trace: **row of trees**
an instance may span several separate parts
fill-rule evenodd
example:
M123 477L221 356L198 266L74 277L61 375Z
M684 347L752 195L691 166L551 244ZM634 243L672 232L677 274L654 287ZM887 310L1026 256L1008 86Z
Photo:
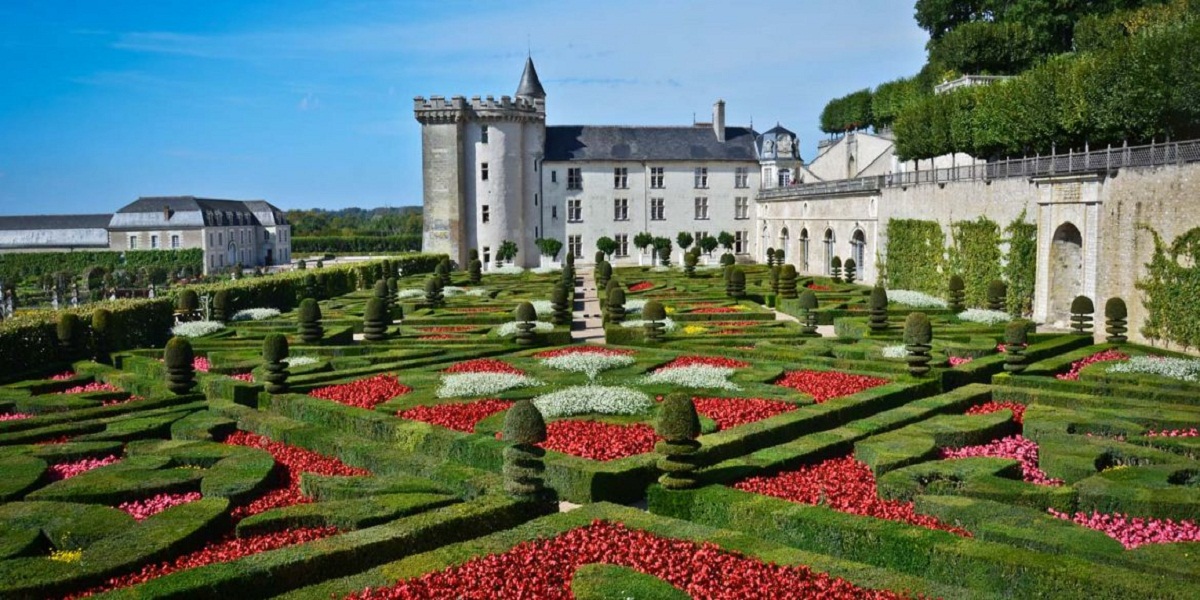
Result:
M312 209L287 211L287 218L292 227L292 236L297 237L322 236L360 236L364 235L387 236L416 236L419 240L423 225L421 207L381 207L369 209L351 207L337 210Z

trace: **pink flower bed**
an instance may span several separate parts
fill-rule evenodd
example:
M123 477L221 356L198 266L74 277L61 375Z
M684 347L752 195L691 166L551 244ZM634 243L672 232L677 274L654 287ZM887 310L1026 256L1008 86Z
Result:
M1119 513L1109 514L1076 512L1073 516L1050 508L1048 512L1058 518L1071 521L1079 525L1102 532L1121 543L1128 550L1147 544L1186 542L1200 542L1200 527L1194 521L1184 520L1176 521L1168 519L1138 518Z
M68 479L94 469L113 464L119 462L120 458L114 455L112 455L102 458L87 458L72 462L54 464L49 467L49 472L51 480L61 480Z
M58 381L68 380L75 377L76 373L72 371L65 371L51 376L49 380Z
M476 600L511 599L568 600L574 597L570 588L576 570L583 565L598 563L620 565L661 579L699 600L746 600L772 598L803 598L817 600L838 600L856 598L880 600L903 597L893 592L860 588L842 579L815 572L804 566L782 566L722 549L713 544L668 538L607 521L594 521L591 525L571 530L550 538L524 542L505 552L475 558L440 571L401 581L390 587L367 589L346 598L356 600L417 600L440 599Z
M456 363L443 371L447 373L494 373L520 375L524 375L524 371L513 366L503 361L495 359L474 359Z
M310 392L310 396L325 399L360 408L372 409L377 405L398 396L411 392L412 388L400 383L394 374L383 374L362 379L349 383L319 388Z
M471 434L478 422L498 412L506 410L512 406L513 402L499 399L485 399L464 403L442 404L430 406L419 406L398 412L397 416L406 419L428 423Z
M1105 350L1072 363L1071 367L1068 372L1056 375L1056 379L1072 381L1078 380L1081 371L1086 367L1092 364L1100 362L1126 360L1130 358L1129 354L1114 350Z
M1182 429L1166 430L1155 431L1151 430L1146 432L1145 435L1149 437L1176 437L1183 438L1200 437L1200 430L1194 427L1186 430Z
M74 394L94 392L120 392L122 390L106 382L94 382L84 385L76 386L57 393L62 394Z
M969 446L955 449L947 448L942 449L942 457L946 459L976 457L986 457L1005 458L1017 460L1020 464L1024 481L1038 485L1057 486L1063 484L1062 480L1051 478L1038 467L1038 453L1039 449L1037 443L1020 435L1014 435L997 440L985 445Z
M236 380L245 382L250 383L254 382L253 374L251 372L242 373L234 374L230 375L231 378Z
M584 346L576 346L541 352L533 355L533 358L541 359L554 358L582 354L595 354L607 356L633 356L637 351L624 349L616 349L593 345L586 345Z
M211 367L209 360L203 356L196 356L193 360L193 367L195 371L204 372L209 372Z
M0 414L0 422L7 421L23 420L24 419L30 418L34 415L23 413L7 413L5 414Z
M141 396L135 395L131 395L125 399L117 400L109 400L102 402L102 406L108 407L109 406L114 406L126 404L132 402L144 400L145 398Z
M973 361L973 357L962 357L950 356L948 360L949 364L952 368L965 364L967 364Z
M200 500L202 496L197 492L182 494L160 494L144 500L123 503L116 507L132 515L138 522L172 507Z
M1003 410L1011 410L1014 416L1014 421L1018 424L1023 424L1023 417L1026 406L1020 403L1007 401L999 402L992 401L979 405L973 406L966 411L965 415L973 415L986 414L996 412Z
M723 430L768 418L776 415L795 410L798 406L785 402L776 400L756 398L693 398L698 413L716 422L719 429Z

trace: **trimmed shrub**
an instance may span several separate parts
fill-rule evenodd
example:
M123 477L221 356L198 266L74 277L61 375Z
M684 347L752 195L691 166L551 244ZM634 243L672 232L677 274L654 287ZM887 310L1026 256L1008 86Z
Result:
M287 381L289 374L287 369L288 365L285 361L290 353L286 337L279 333L270 333L264 339L262 353L265 371L266 391L272 394L282 394L288 391Z
M834 283L843 283L842 272L842 261L839 256L834 256L831 260L830 266L831 270L831 277Z
M307 269L307 265L305 259L301 259L297 261L296 265L296 269L302 271Z
M949 291L947 301L948 308L956 314L965 310L965 283L961 276L957 275L952 275L949 279L948 289Z
M189 393L195 385L195 377L193 364L194 354L191 344L186 338L173 337L166 344L163 360L165 364L168 389L175 394L180 395Z
M314 298L306 298L301 302L298 312L299 332L301 340L307 344L315 344L320 342L324 334L324 330L320 323L322 316L319 304Z
M570 305L570 298L566 287L560 283L556 285L553 289L551 297L552 311L552 322L556 325L567 325L571 323L572 319L572 313Z
M1118 297L1112 297L1107 300L1105 306L1106 327L1107 339L1109 343L1119 344L1127 342L1126 332L1128 331L1127 324L1127 318L1128 314L1126 305L1123 299Z
M731 298L736 299L740 299L745 296L746 282L745 273L740 267L730 267L726 287L727 295Z
M691 394L673 393L668 395L660 407L655 427L656 432L663 439L656 443L655 449L660 455L657 464L660 474L659 483L668 489L690 489L698 486L695 472L699 465L695 457L701 445L695 438L700 434L700 423Z
M503 474L505 491L511 496L520 499L537 500L545 495L543 475L545 468L543 460L546 451L536 445L546 440L547 435L545 422L538 408L529 400L520 400L506 411L503 428L503 439L511 445L504 450Z
M568 252L566 256L564 265L574 268L575 264L575 256L573 252Z
M1019 373L1025 370L1025 352L1028 339L1028 322L1018 319L1009 322L1005 328L1005 357L1004 370L1011 373Z
M606 306L604 312L604 321L616 324L624 321L626 316L625 304L626 300L624 289L618 288L609 292Z
M451 265L448 257L442 260L441 260L435 268L435 274L441 281L444 287L452 284L451 274Z
M471 285L479 285L482 281L482 262L476 258L474 258L469 262L468 273L468 280ZM474 249L472 252L476 252Z
M226 289L220 289L212 296L212 320L224 323L228 321L232 315L230 301L230 292Z
M93 361L103 364L111 364L111 359L110 353L113 346L112 339L112 326L113 316L109 310L101 308L93 311L91 320Z
M537 314L536 310L532 303L528 302L520 302L514 311L514 315L517 331L515 338L517 345L528 346L534 344L534 331Z
M1094 304L1091 299L1084 295L1080 295L1074 298L1070 306L1072 328L1076 334L1083 335L1091 335L1094 310L1095 312Z
M877 285L872 289L869 304L869 312L868 325L872 332L882 332L888 330L888 312L887 314L888 298L886 289Z
M1001 280L992 280L987 287L987 307L989 310L1006 311L1007 291L1007 284Z
M386 304L389 293L389 287L386 279L380 278L375 283L373 289L373 296L385 302Z
M602 251L598 250L594 256L594 261L598 266L601 262L605 262L606 254Z
M769 287L773 295L778 296L779 292L780 278L782 267L778 265L769 267L768 273Z
M723 266L731 266L736 264L736 257L731 253L727 252L721 255L720 264Z
M196 291L189 289L185 289L178 297L176 307L178 312L192 314L199 310L199 299Z
M77 314L69 312L59 314L56 330L58 341L65 357L69 360L78 356L82 349L84 332L82 322Z
M904 337L905 348L908 354L905 358L910 374L919 377L929 374L931 358L930 353L932 337L932 326L926 313L914 312L908 315L905 322Z
M398 284L397 280L394 276L386 278L387 289L387 293L384 299L389 310L390 311L394 311L398 304Z
M600 253L601 259L596 265L596 281L598 288L606 288L612 277L613 272L611 263L603 260L603 253Z
M778 293L779 297L786 299L794 299L798 297L797 288L797 281L798 275L795 266L790 264L781 266Z
M683 262L684 264L684 270L686 277L691 278L695 277L695 271L698 263L698 259L696 255L690 252L684 254Z
M444 305L444 298L443 287L440 277L432 276L427 279L424 287L426 303L432 308L438 308Z
M644 325L645 341L653 343L659 343L663 341L665 326L664 321L666 318L665 308L661 302L657 300L650 300L643 306L642 316L645 322Z
M381 341L386 339L389 322L386 305L383 300L375 297L369 299L366 305L364 316L364 339L371 341Z
M801 326L802 334L806 336L817 336L817 318L816 311L819 306L818 300L814 290L806 289L799 296L799 306L803 313L803 321Z
M844 263L843 269L844 269L843 277L846 284L852 284L855 282L857 273L856 272L857 265L853 258L849 258Z

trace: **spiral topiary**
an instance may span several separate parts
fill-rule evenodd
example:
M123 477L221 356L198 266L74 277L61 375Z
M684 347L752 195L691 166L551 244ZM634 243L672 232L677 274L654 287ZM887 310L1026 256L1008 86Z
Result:
M656 433L663 439L656 443L655 450L661 456L656 463L661 474L659 482L663 487L672 490L692 489L698 485L695 473L698 467L697 453L701 445L697 438L700 433L700 423L692 397L688 394L672 393L667 396L660 407L655 427Z
M599 289L606 288L613 275L612 263L602 260L596 264L596 283Z
M368 341L381 341L386 339L389 322L386 305L383 300L373 297L368 300L364 315L364 328L363 326L364 339Z
M511 445L503 451L504 462L502 470L505 490L508 494L518 499L529 500L540 500L546 495L543 478L545 450L536 445L545 441L547 435L545 421L537 407L530 400L519 400L505 414L502 437Z
M468 280L471 285L479 285L482 281L482 262L477 259L472 259L469 264L468 269Z
M768 248L766 251L766 260L768 268L776 266L775 257L775 248Z
M1083 295L1079 295L1074 298L1070 306L1072 328L1077 335L1091 335L1095 309L1094 304L1090 298Z
M111 364L111 358L110 353L113 346L113 321L112 313L107 309L102 308L93 311L91 321L93 356L94 361L101 364Z
M949 309L956 314L965 311L965 283L961 276L957 275L953 275L949 278L947 304Z
M395 316L395 313L399 305L398 298L398 283L396 277L389 277L386 279L387 287L387 294L385 298L385 303L389 313Z
M842 260L837 255L831 258L830 266L830 270L832 281L835 283L843 283L842 274Z
M843 278L846 284L852 284L855 282L857 273L856 271L857 267L857 262L852 258L847 258L843 265Z
M387 279L381 278L375 282L373 289L373 297L380 299L386 303L389 293Z
M798 297L797 288L797 279L798 275L795 266L790 264L785 264L780 268L780 272L778 288L779 297L786 299L794 299Z
M740 299L745 297L746 282L745 273L740 267L730 267L729 277L727 281L726 292L729 297L735 299Z
M70 359L76 358L82 350L84 330L82 322L77 314L69 312L64 312L59 315L57 323L56 333L65 358Z
M1126 343L1127 321L1128 312L1124 300L1118 297L1113 297L1106 300L1105 309L1107 342L1117 344Z
M572 313L570 303L570 296L566 287L560 283L556 285L553 289L551 297L552 311L552 322L556 325L567 325L571 323L572 319Z
M872 332L882 333L888 329L888 314L887 309L889 301L887 294L886 289L877 285L872 289L869 304L869 309L868 326Z
M621 324L626 318L626 312L625 308L626 298L625 291L619 287L609 292L604 314L604 322Z
M302 341L307 344L315 344L320 342L323 337L324 331L320 322L322 317L319 303L313 298L305 298L300 304L298 311L299 334Z
M448 286L452 284L451 274L450 276L451 269L451 265L448 258L440 260L435 268L435 275L439 277L443 286Z
M1025 353L1029 322L1021 319L1011 320L1006 325L1004 334L1005 342L1005 359L1004 370L1011 373L1018 373L1025 370Z
M988 310L1006 311L1007 285L1003 280L993 280L987 285L986 301Z
M279 333L271 333L264 338L262 354L266 374L264 378L266 382L266 392L273 394L282 394L288 391L287 379L289 375L286 360L289 354L289 347L286 337Z
M167 342L164 352L164 360L166 371L167 386L170 391L178 395L188 394L195 385L194 362L194 354L191 344L186 338L174 337Z
M919 377L926 375L930 372L929 364L931 360L930 352L932 337L932 326L927 315L921 312L913 312L906 317L903 339L907 353L906 360L910 374Z
M806 336L817 336L816 311L820 305L814 291L810 289L806 289L799 296L799 306L803 314L803 320L801 326L802 334Z
M214 294L212 300L212 319L221 322L227 322L232 316L230 301L230 295L229 290L221 289Z
M433 308L438 308L444 305L444 294L441 279L436 276L430 276L426 281L424 288L426 304Z
M536 310L530 302L520 302L514 311L514 315L517 331L515 338L518 345L526 346L533 345L535 341L534 331L537 314Z
M686 252L683 259L685 276L689 278L694 278L698 261L697 256L690 252Z
M643 313L645 338L647 342L656 343L662 342L664 337L666 313L665 308L661 302L657 300L650 300L644 305L642 313Z

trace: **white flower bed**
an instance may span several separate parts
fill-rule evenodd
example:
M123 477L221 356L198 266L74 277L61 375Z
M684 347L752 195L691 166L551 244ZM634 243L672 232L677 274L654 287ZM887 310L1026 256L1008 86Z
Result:
M257 321L264 320L276 317L281 314L279 310L271 308L252 308L239 311L232 316L232 321Z
M948 305L946 300L919 291L905 290L887 290L888 299L890 303L897 303L916 308L946 308Z
M665 369L660 369L642 378L641 383L646 385L663 384L689 388L712 388L730 390L740 390L741 388L727 379L736 371L731 368L706 366L702 365L687 366Z
M637 414L647 411L653 407L653 401L649 395L631 388L614 386L585 385L570 387L537 397L532 401L546 419L593 413L608 414Z
M539 267L532 269L531 268L531 272L537 274L548 274L562 271L561 270L561 267L556 267L550 266L548 267Z
M493 274L510 275L519 275L524 273L525 269L514 265L504 265L506 266L492 268L489 273Z
M637 299L630 299L626 301L625 306L626 315L637 314L641 313L648 300L639 298Z
M396 297L401 300L409 299L422 298L426 295L423 289L405 289L403 290L399 290Z
M553 314L553 303L548 300L536 300L531 302L536 312L539 317L547 317Z
M455 286L444 286L442 290L444 296L449 297L464 294L466 291L466 289L461 287Z
M174 326L171 331L174 336L193 338L204 336L224 329L225 325L216 321L198 321L183 323Z
M515 388L543 385L541 381L522 375L507 373L479 373L455 373L442 375L441 387L436 392L437 398L474 397L491 395Z
M647 320L626 320L621 323L622 327L631 328L643 328ZM675 331L678 327L678 324L669 317L660 322L662 322L665 326L664 331L669 332Z
M1183 381L1193 382L1200 381L1200 359L1188 359L1164 357L1140 356L1134 356L1127 361L1115 363L1107 368L1107 373L1135 373L1155 375Z
M543 366L554 369L564 371L582 373L586 374L589 380L594 380L600 372L633 364L636 360L631 356L580 352L547 358L540 361Z
M518 321L512 321L499 326L497 330L498 335L502 337L509 337L515 335L518 331L517 327ZM554 327L552 323L541 321L534 322L534 332L543 333L552 331Z
M284 359L283 362L292 367L311 365L320 362L318 358L310 356L293 356Z
M661 265L657 265L659 266L652 267L651 272L668 272L672 270L672 267L666 267Z
M884 358L897 359L901 359L907 357L907 352L904 345L893 345L882 348L881 353Z
M1010 321L1012 318L1007 312L983 309L969 309L957 315L960 320L990 325L996 325Z
M465 295L470 296L485 296L488 292L486 288L471 288L465 292Z

